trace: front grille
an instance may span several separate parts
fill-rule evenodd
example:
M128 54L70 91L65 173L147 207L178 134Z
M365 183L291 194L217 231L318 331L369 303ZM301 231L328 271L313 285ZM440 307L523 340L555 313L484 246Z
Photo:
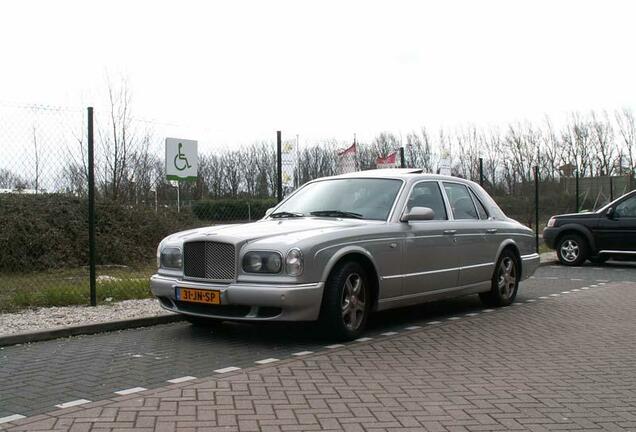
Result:
M195 241L184 243L184 276L189 277L202 279L219 280L233 280L235 276L236 261L235 256L235 249L232 244L209 241Z

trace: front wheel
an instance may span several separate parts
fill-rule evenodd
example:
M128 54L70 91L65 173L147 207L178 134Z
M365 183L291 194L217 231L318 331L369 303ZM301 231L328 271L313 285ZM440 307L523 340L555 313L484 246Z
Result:
M365 269L358 263L354 261L348 261L334 269L327 281L321 309L321 324L328 332L328 336L343 340L350 340L359 337L365 328L371 305L370 287Z
M586 241L581 235L574 233L569 233L560 238L557 244L557 248L556 249L559 261L564 265L571 266L581 266L588 257L588 250Z
M502 253L495 268L491 283L491 290L487 292L479 294L481 301L488 306L506 306L512 304L517 294L519 283L519 274L520 270L516 256L510 249L506 249Z

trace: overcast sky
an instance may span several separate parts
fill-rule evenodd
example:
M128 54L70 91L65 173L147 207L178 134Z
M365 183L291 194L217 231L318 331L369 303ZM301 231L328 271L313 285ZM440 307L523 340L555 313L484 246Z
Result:
M79 106L91 104L102 110L106 73L115 78L126 76L133 92L135 116L171 124L162 133L200 140L211 145L232 146L274 137L274 130L306 140L325 138L350 139L355 132L364 140L383 130L404 134L423 125L452 127L459 124L495 125L523 118L540 119L545 113L557 118L567 111L632 107L636 106L636 3L632 1L365 1L147 1L47 1L11 0L0 5L0 38L1 44L0 101Z

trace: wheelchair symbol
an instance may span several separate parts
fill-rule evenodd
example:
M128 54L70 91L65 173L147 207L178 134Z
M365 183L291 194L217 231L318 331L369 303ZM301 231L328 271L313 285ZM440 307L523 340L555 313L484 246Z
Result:
M187 168L191 168L191 166L188 161L187 157L181 152L182 148L182 143L178 143L178 152L174 159L174 165L177 170L182 171L186 169Z

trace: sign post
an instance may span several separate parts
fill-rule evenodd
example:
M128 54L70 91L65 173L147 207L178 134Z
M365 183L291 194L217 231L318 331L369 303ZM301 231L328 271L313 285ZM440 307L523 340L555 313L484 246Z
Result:
M193 140L180 139L176 138L166 138L165 143L165 167L167 179L176 182L177 194L177 205L178 213L180 210L180 180L191 181L196 181L198 172L198 162L197 141Z

